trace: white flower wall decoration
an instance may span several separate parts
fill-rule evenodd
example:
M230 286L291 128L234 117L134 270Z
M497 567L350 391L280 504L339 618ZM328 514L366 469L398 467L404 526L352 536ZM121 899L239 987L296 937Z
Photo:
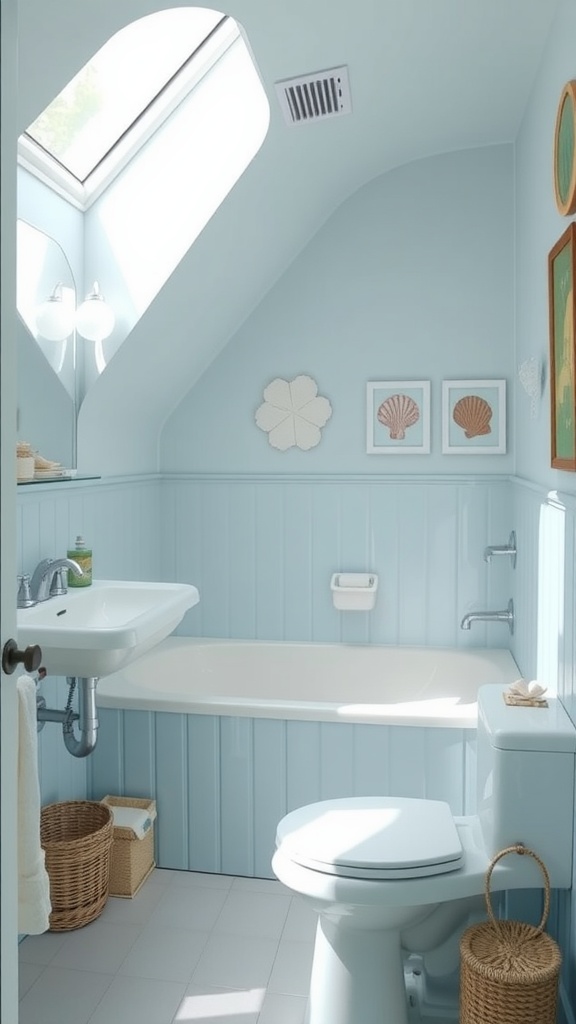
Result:
M299 375L292 382L276 377L263 391L264 403L257 409L255 417L257 426L268 434L268 439L271 446L281 451L285 451L292 447L308 450L316 446L321 441L321 429L332 415L332 407L327 398L318 395L318 384L308 375Z

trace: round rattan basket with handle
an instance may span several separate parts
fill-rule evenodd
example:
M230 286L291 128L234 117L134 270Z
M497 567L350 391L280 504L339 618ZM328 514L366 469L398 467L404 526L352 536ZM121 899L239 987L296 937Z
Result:
M460 1024L555 1024L561 955L558 945L544 931L550 908L550 882L548 872L542 860L530 849L518 844L500 851L491 861L485 878L485 897L489 921L468 927L460 939L461 974L460 979ZM522 922L497 920L493 911L490 895L490 879L495 865L501 858L512 853L531 856L538 864L544 876L544 907L540 924L536 927Z
M108 898L111 848L113 840L113 816L109 807L98 802L86 801L65 801L44 806L41 811L41 844L45 852L45 863L49 878L51 909L49 931L65 931L83 927L100 915Z

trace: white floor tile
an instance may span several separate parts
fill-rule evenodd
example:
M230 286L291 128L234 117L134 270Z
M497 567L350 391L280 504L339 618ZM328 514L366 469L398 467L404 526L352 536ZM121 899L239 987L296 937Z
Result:
M19 1024L237 1024L304 1024L314 929L314 915L277 880L254 879L155 869L136 897L130 900L111 898L99 919L81 930L27 937L19 946L21 999Z
M277 954L270 977L268 985L268 992L308 996L313 953L313 943L287 941L283 940L279 944Z
M309 942L314 942L315 938L318 917L317 913L306 904L303 899L293 896L284 929L282 933L282 939L287 940Z
M188 987L174 1020L174 1024L236 1024L256 1024L260 1021L259 1014L264 998L264 989L239 990L192 984Z
M273 993L268 992L264 1000L258 1024L304 1024L307 1004L307 997Z
M193 984L209 984L231 988L249 989L266 987L277 949L277 944L274 940L213 933L208 942L191 979Z
M227 890L211 889L198 886L183 887L170 885L161 901L152 913L149 921L162 926L199 931L207 931L213 927L221 911L227 896Z
M241 890L257 892L264 892L276 894L292 895L290 891L277 880L273 879L264 879L248 877L235 877L232 883L232 890Z
M99 919L84 928L68 933L65 941L61 946L52 962L52 966L78 970L115 974L139 935L139 929L135 926L116 924L109 924Z
M112 975L55 968L48 966L20 1002L18 1024L88 1024L94 1011L114 979ZM110 1017L106 1024L114 1024ZM115 1024L122 1024L121 1019Z
M262 892L238 890L233 890L229 893L214 927L214 932L274 939L278 941L282 932L290 906L290 897Z
M43 965L20 963L18 971L19 989L19 998L22 999L25 994L32 986L45 969Z
M234 880L232 876L222 875L207 873L172 870L167 872L170 876L170 883L177 886L186 887L199 886L209 888L230 890Z
M40 935L27 936L19 945L18 949L19 959L21 963L49 964L56 954L69 933L60 932L54 933L47 932Z
M152 924L143 930L120 967L119 974L137 977L188 983L204 949L209 936L209 932L198 932L187 930L168 929Z
M171 1024L185 992L185 985L165 981L140 979L123 976L117 976L111 984L90 1020L90 1024Z
M135 897L129 899L118 897L109 897L101 917L108 922L119 922L125 924L133 924L142 925L146 923L153 911L160 901L166 890L165 884L149 881L144 884Z

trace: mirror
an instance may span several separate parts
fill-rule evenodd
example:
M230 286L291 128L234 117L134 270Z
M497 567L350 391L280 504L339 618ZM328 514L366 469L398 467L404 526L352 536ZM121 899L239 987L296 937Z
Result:
M62 340L51 340L41 335L38 325L41 308L49 300L60 302L63 310L70 313L71 323L76 305L76 288L71 268L63 250L53 238L24 220L17 220L17 308L19 313L17 347L18 355L18 395L17 436L19 441L26 441L45 458L58 463L66 469L76 470L76 341L74 329Z

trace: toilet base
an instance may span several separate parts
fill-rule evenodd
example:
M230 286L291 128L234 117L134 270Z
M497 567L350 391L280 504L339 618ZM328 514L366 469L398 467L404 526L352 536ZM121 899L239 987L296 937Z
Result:
M313 961L307 1024L409 1024L407 995L404 983L404 973L399 931L362 929L343 925L322 914L318 921Z

